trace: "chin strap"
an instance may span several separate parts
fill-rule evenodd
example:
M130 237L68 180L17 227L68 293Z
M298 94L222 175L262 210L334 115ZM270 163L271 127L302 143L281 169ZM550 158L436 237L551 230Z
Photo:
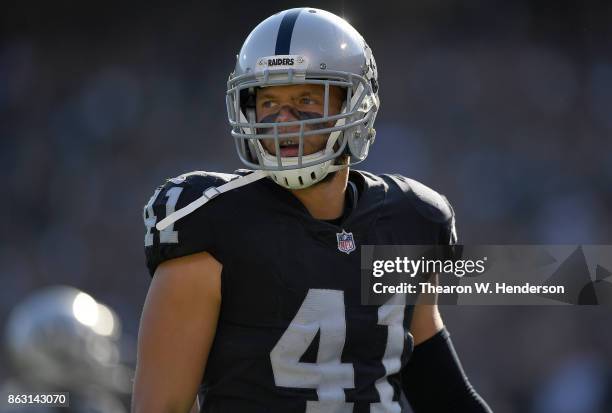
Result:
M256 181L265 177L268 175L267 171L261 170L257 170L257 171L233 180L218 187L211 187L205 190L202 196L193 201L184 207L172 213L160 221L156 224L156 228L160 232L180 219L188 215L215 197L223 193L243 186Z

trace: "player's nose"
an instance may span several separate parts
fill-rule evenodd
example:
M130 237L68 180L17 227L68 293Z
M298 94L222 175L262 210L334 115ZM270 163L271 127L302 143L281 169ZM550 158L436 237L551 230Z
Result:
M298 120L298 119L295 113L295 109L292 107L288 105L283 105L280 109L277 118L277 122L288 122Z

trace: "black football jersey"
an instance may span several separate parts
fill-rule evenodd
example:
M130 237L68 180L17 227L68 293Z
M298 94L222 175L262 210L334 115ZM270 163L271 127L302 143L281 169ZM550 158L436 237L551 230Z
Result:
M413 309L400 295L392 297L395 302L380 306L361 306L359 246L364 245L402 245L449 244L455 242L454 214L445 197L415 181L398 175L377 175L352 169L349 178L358 191L347 204L355 206L336 224L314 219L295 196L269 179L264 179L222 194L161 232L154 225L169 214L192 202L211 186L217 187L240 175L194 172L169 180L156 191L144 210L146 259L151 276L159 264L167 260L202 251L210 252L222 265L222 301L216 334L200 389L202 412L262 413L267 412L404 412L410 410L402 391L400 371L406 364L414 345L409 330Z

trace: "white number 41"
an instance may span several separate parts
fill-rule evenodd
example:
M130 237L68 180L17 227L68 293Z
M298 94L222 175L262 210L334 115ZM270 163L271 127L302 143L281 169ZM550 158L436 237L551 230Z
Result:
M163 188L158 188L145 206L143 212L143 217L146 228L146 232L144 241L145 247L152 246L154 239L154 235L152 231L157 222L157 217L154 212L153 205ZM181 187L172 187L166 192L165 196L167 200L165 207L165 217L175 212L176 205L183 188ZM178 231L174 231L174 223L160 232L160 243L178 243Z
M348 413L353 411L353 403L346 402L344 389L354 388L354 366L350 363L341 363L341 355L345 344L346 334L346 322L343 290L310 289L296 315L271 352L270 357L276 386L296 388L313 388L317 390L318 401L307 401L306 413ZM386 346L382 362L386 373L374 383L381 401L370 406L371 413L401 413L401 408L398 402L393 401L393 389L386 377L399 372L404 344L404 331L403 324L405 304L405 295L397 294L378 309L378 324L387 326L388 332ZM298 361L306 351L320 330L320 338L316 363L305 363Z

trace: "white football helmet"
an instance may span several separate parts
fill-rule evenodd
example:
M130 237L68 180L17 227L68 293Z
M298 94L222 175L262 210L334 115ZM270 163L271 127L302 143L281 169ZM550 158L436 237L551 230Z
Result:
M375 137L374 123L379 106L377 69L371 50L361 35L345 20L327 11L311 8L296 8L277 13L263 21L249 34L238 55L235 69L229 77L226 100L229 121L240 159L248 168L267 172L277 183L287 188L305 188L321 180L329 173L364 160ZM284 122L258 123L255 116L254 95L257 88L294 84L311 84L322 85L325 91L324 110L320 117ZM341 86L346 93L341 113L329 116L329 86ZM318 153L303 155L304 141L308 136L329 134L326 147ZM281 157L280 141L288 139L299 144L298 155L293 157ZM261 143L261 139L273 139L277 155L270 154ZM339 165L334 162L343 154L350 155L349 164ZM278 127L293 127L297 132L279 133Z

